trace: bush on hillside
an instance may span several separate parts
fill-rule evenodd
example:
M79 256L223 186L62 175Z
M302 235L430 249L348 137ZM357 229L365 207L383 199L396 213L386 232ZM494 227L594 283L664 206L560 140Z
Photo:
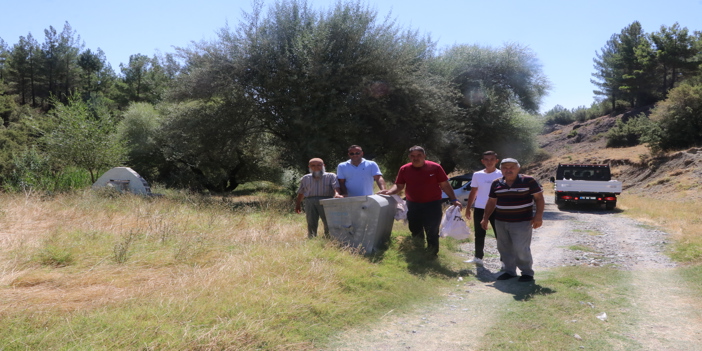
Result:
M574 113L560 105L556 105L554 108L548 111L544 115L544 124L548 126L557 124L562 125L566 125L571 123L575 121L573 114Z
M655 123L650 120L643 112L637 116L625 122L621 119L618 119L614 127L607 132L606 137L607 141L605 146L609 147L629 147L638 145L648 139L643 138L650 130L654 129Z
M658 103L652 112L650 118L658 124L660 136L652 135L653 147L663 150L683 149L691 146L702 145L702 85L695 85L683 84L670 91L667 99Z

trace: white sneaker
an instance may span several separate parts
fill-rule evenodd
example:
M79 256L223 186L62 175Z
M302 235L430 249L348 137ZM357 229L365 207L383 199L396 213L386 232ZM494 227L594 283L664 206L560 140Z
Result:
M482 266L484 264L482 259L475 257L473 258L468 260L462 261L465 263L474 263L474 264Z

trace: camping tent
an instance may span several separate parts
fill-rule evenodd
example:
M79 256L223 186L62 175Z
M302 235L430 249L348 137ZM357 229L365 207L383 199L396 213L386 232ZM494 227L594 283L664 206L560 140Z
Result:
M146 180L129 167L115 167L104 173L92 186L92 188L96 188L109 187L114 188L122 192L126 191L137 194L143 194L150 195L151 191L150 187Z

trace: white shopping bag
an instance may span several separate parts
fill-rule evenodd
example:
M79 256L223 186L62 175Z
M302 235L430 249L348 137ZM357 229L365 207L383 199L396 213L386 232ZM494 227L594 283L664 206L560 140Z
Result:
M398 221L402 220L406 222L407 220L407 208L405 200L404 200L397 195L392 195L392 196L396 201L397 205L396 206L396 212L394 218L394 219Z
M470 235L470 231L462 215L462 210L457 206L453 205L448 207L444 216L442 219L440 233L440 237L452 237L459 240L467 239Z

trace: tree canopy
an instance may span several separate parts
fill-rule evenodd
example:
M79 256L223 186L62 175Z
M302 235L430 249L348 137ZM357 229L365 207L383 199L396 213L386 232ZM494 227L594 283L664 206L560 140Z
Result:
M5 89L22 106L29 105L55 116L85 116L84 106L105 106L112 114L64 121L43 140L57 150L82 138L79 123L111 122L111 133L94 130L94 135L126 147L127 165L165 184L219 192L232 190L245 181L278 178L283 170L304 171L310 157L323 157L329 170L346 158L346 148L352 144L362 145L367 156L378 161L389 179L407 159L407 149L413 145L425 146L431 159L440 162L448 172L475 167L482 151L494 149L504 156L520 157L526 161L534 151L535 114L549 87L535 53L523 45L509 44L499 48L461 45L438 49L431 37L411 28L403 28L389 17L382 17L359 1L341 1L321 11L300 0L281 0L266 6L258 1L240 24L220 29L217 39L177 49L177 55L147 56L135 53L115 74L100 49L88 49L67 22L61 33L50 26L41 45L29 35L12 47L2 44L0 74L8 77Z
M644 32L640 23L635 21L610 38L593 61L595 70L591 82L599 88L593 94L602 97L611 103L613 111L620 107L639 107L652 104L665 98L669 91L683 80L699 74L702 61L701 49L702 35L699 31L691 35L686 28L681 28L676 22L672 27L661 26L660 31L648 34Z

